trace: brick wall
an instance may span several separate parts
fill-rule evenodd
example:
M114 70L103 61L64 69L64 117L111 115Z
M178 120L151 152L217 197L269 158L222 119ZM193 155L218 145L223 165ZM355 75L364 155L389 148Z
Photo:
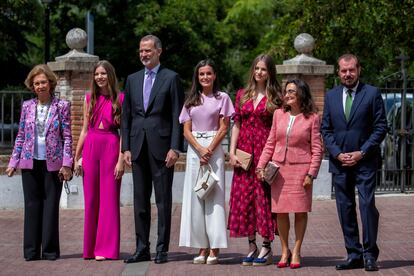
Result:
M73 142L73 150L75 151L81 130L83 122L83 104L85 95L90 89L91 82L93 77L92 72L93 67L95 63L91 63L90 66L82 66L83 70L81 71L72 70L60 71L55 71L58 77L58 84L55 90L59 91L62 99L65 99L71 102L71 119Z
M284 88L287 81L288 80L297 78L303 80L309 85L313 99L314 100L320 114L322 114L323 110L324 101L325 93L325 75L314 75L294 74L286 74L288 75L283 75L282 84L282 89Z

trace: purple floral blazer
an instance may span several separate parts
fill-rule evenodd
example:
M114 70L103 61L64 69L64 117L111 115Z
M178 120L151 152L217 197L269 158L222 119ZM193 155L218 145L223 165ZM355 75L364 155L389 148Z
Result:
M73 160L72 149L71 120L70 122L70 102L53 97L46 123L46 162L48 171L57 171L63 166L72 167ZM36 97L35 99L24 101L22 107L18 133L16 137L15 144L9 164L9 167L24 169L33 169L34 146L36 137L35 130L36 106L38 101Z

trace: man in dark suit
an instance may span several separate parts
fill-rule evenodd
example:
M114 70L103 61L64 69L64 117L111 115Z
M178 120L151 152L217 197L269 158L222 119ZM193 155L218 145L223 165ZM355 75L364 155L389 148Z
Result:
M139 57L145 68L128 76L127 80L123 105L121 128L122 132L122 150L125 162L132 167L134 194L134 212L136 236L136 253L123 261L130 263L150 260L150 246L149 239L151 216L151 206L150 201L153 184L158 212L158 236L155 263L167 263L170 236L172 195L172 188L174 165L178 158L180 147L182 143L182 133L178 118L182 107L184 94L178 74L160 65L159 59L162 51L162 47L160 39L152 35L147 35L141 39L139 47Z
M345 54L338 59L338 74L340 78L341 84L326 93L321 129L325 144L330 156L329 170L333 176L338 214L344 237L348 256L346 262L336 266L336 270L363 268L367 271L375 271L379 269L376 263L379 252L377 244L377 238L379 214L375 204L376 172L378 168L380 150L379 145L386 135L387 125L384 104L379 89L359 81L361 67L357 57L351 54ZM362 245L359 239L359 233L357 219L355 197L355 186L358 190L360 215L362 223L363 235Z

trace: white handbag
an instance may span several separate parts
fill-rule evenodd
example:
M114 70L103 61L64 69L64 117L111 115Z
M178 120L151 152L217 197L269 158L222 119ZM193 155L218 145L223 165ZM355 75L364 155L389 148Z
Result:
M194 191L201 200L205 200L217 184L219 180L218 176L214 173L210 164L206 164L208 165L200 166L195 187L193 189ZM203 172L201 178L200 176L200 172Z

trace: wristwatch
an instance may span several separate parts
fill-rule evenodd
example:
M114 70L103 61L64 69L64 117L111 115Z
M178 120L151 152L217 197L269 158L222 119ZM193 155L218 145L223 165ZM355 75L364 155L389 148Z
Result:
M362 158L365 156L365 152L362 150L360 150L360 151Z

